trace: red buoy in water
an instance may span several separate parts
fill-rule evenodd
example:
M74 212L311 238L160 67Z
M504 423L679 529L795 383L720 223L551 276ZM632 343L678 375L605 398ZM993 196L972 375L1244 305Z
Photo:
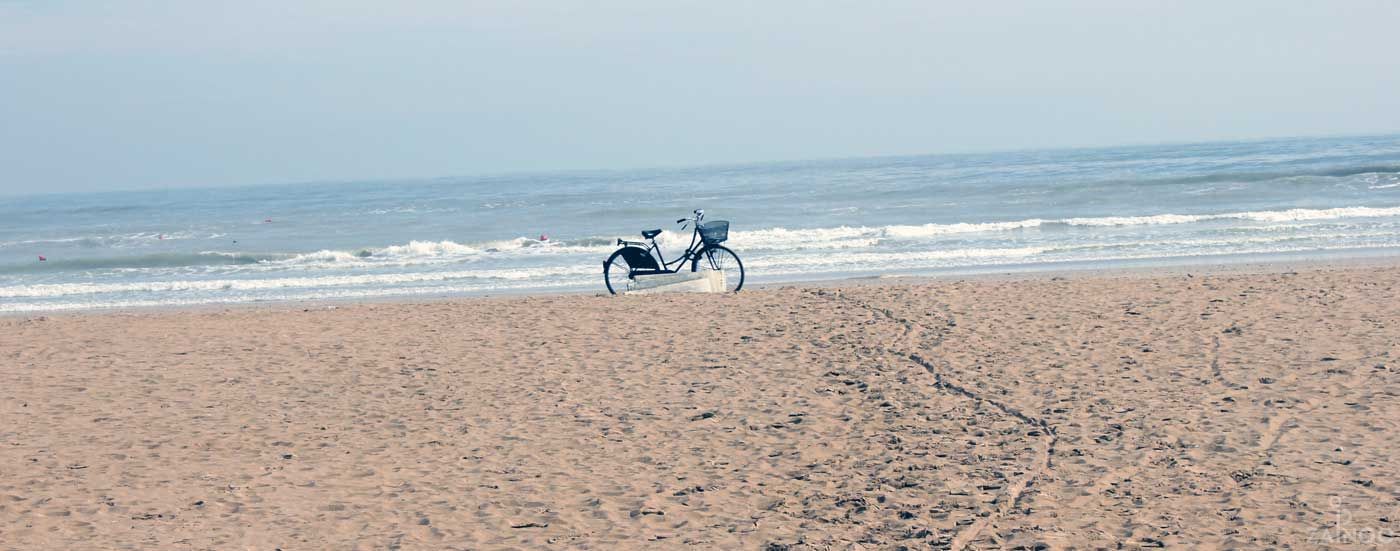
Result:
M539 240L539 241L543 242L547 242L549 238L546 234L541 234Z
M38 259L40 262L44 262L47 260L45 256L39 254Z

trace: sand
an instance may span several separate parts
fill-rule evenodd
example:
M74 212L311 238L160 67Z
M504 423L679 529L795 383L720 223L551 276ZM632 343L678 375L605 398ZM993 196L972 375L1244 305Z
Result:
M1316 268L1294 273L1037 277L746 291L738 295L596 296L472 299L445 302L33 316L0 319L0 548L383 549L631 548L812 549L959 548L1363 548L1400 544L1396 430L1400 427L1400 269L1389 267Z

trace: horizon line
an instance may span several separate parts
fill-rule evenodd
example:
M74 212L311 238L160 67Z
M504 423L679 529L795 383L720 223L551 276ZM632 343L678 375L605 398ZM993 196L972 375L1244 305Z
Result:
M941 152L844 156L747 161L686 163L625 167L593 168L568 168L533 170L509 170L429 176L395 176L365 179L322 179L231 184L198 185L187 187L165 186L161 187L129 188L95 191L66 191L31 193L0 193L0 197L11 199L50 197L70 195L97 195L113 193L159 193L175 191L214 190L290 186L390 184L419 185L446 180L500 178L526 176L548 176L658 171L681 171L809 163L831 163L844 161L993 155L1040 152L1056 152L1134 148L1204 145L1234 143L1253 143L1290 140L1400 137L1400 131L1372 133L1292 135L1229 139L1132 142L1109 145L1082 145L975 150L959 152Z

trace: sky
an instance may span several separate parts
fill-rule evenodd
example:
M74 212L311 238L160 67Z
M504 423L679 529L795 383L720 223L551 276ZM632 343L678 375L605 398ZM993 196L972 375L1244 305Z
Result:
M0 194L177 188L310 181L355 181L583 169L605 169L1322 135L1400 133L1400 2L1267 0L1142 2L1095 0L967 2L917 1L517 1L245 0L238 1L0 0Z

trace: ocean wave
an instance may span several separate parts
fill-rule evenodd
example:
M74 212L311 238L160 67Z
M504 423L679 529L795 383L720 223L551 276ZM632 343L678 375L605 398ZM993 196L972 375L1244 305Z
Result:
M399 206L393 207L377 208L359 212L353 212L348 214L355 215L375 215L398 214L426 214L449 213L456 212L460 209L449 207L428 207Z
M0 303L0 313L23 313L110 309L183 307L222 304L244 304L256 301L291 302L345 300L493 292L552 289L582 288L593 282L575 278L566 280L501 282L488 280L480 282L467 281L448 284L417 287L395 287L297 290L288 292L253 294L244 293L189 297L167 296L156 298L115 298L90 295L84 298L72 297L72 300L35 300Z
M599 270L593 264L573 263L540 267L377 274L347 274L300 277L101 283L64 283L0 286L0 312L13 312L120 307L160 306L392 296L589 286L598 283ZM765 279L843 273L883 273L970 267L1053 264L1058 262L1115 261L1139 259L1393 247L1398 244L1391 234L1378 234L1364 241L1335 246L1331 235L1213 240L1150 241L1109 244L1089 243L1027 247L978 247L904 252L871 251L830 254L803 254L795 252L755 256L746 260L752 276Z
M173 241L195 239L217 239L225 234L187 231L177 231L172 233L150 232L140 232L106 235L75 236L71 237L29 239L0 242L0 248L24 246L29 247L63 245L85 248L122 248L140 244L162 241Z
M592 238L570 241L545 241L524 237L518 237L513 239L472 243L461 243L449 240L435 241L413 241L403 244L384 247L347 250L325 250L291 255L265 264L273 267L330 268L425 265L460 262L488 255L540 255L592 253L605 254L612 250L615 239Z
M49 257L43 262L32 262L0 266L0 274L18 274L51 272L165 268L173 268L195 266L225 266L252 265L279 260L289 255L270 254L209 252L198 253L165 253L129 256L112 256L65 258Z
M399 245L342 250L328 249L302 253L226 251L213 250L185 253L161 253L140 255L65 257L54 254L46 255L48 261L0 265L0 273L34 273L81 270L110 270L156 268L240 266L263 267L277 269L337 269L361 267L399 267L415 265L452 263L487 254L577 254L582 253L605 254L612 249L606 245L616 241L594 237L582 240L579 244L547 241L519 237L514 239L470 244L464 244L451 241L412 241Z
M0 273L33 273L84 270L201 267L235 266L234 271L340 270L362 268L400 268L414 266L459 264L491 257L505 262L531 257L606 255L616 247L616 237L591 236L576 238L539 240L527 237L466 243L449 240L416 240L388 246L347 249L329 249L307 252L256 252L222 251L77 258L56 258L50 255L49 261L0 266ZM1040 230L1048 227L1087 228L1184 224L1234 220L1262 224L1266 229L1294 223L1359 218L1400 217L1400 207L1355 207L1293 209L1202 214L1169 213L1131 216L1078 217L1057 219L1032 218L1011 221L936 223L918 225L844 226L817 228L793 228L777 227L731 231L731 248L761 253L812 250L836 250L857 251L887 244L926 242L949 236ZM691 232L667 231L657 237L662 250L674 256L690 243Z
M1347 167L1321 171L1317 172L1316 175L1331 177L1344 177L1374 174L1391 174L1400 173L1400 165L1373 165L1369 166L1363 166Z
M1343 207L1328 209L1291 209L1279 211L1267 211L1247 212L1223 215L1218 218L1237 218L1256 221L1275 222L1320 220L1348 218L1366 218L1400 216L1400 207L1379 208L1371 207Z
M291 302L365 299L383 297L405 297L470 293L601 287L596 270L589 269L566 277L547 279L482 280L468 279L412 287L284 288L267 291L230 289L227 293L199 294L172 294L161 296L111 296L99 294L55 295L0 302L0 313L139 308L162 308L222 304L239 304L257 301ZM982 256L978 263L938 265L900 264L886 265L859 273L864 274L915 273L922 268L990 267L1029 264L1040 264L1049 269L1067 262L1127 261L1172 258L1158 253L1094 255L1046 257L1028 262L1024 254L1008 252L1000 256ZM799 281L831 274L853 273L849 267L829 265L780 265L765 269L762 276L770 281L779 280ZM1282 254L1320 250L1315 247L1251 247L1242 249L1199 251L1189 257L1219 257L1256 254ZM1376 247L1373 243L1326 247L1330 250L1368 249Z
M1105 227L1116 226L1179 224L1231 219L1273 223L1355 218L1400 216L1400 207L1343 207L1326 209L1292 209L1273 211L1253 211L1217 214L1162 214L1138 216L1114 216L1049 219L1034 218L1001 222L896 225L873 227L866 226L802 229L775 228L730 232L734 246L761 250L862 248L876 245L885 240L915 240L962 234L1005 232L1053 226Z
M779 266L790 268L795 266L810 267L852 265L871 270L879 270L894 265L911 265L952 262L961 265L977 265L990 261L1003 261L1009 259L1023 260L1049 252L1049 247L1013 247L1009 248L970 248L909 252L871 252L845 253L837 255L783 255L762 257L746 263L749 267L760 268Z
M1210 216L1196 215L1165 214L1158 215L1138 216L1118 216L1083 218L1068 218L1055 221L1055 223L1072 226L1119 226L1142 225L1177 224L1197 222L1210 219Z
M848 259L841 255L813 261L801 259L795 262L776 262L769 260L750 262L764 278L775 279L819 277L824 274L860 274L917 273L935 270L1008 266L1052 266L1065 263L1135 261L1140 260L1202 258L1268 254L1287 254L1309 252L1334 252L1354 250L1393 248L1400 244L1390 239L1352 244L1320 246L1316 244L1283 245L1279 243L1259 243L1240 247L1238 242L1221 242L1218 247L1192 250L1153 250L1149 252L1130 252L1132 248L1115 252L1105 252L1115 248L1092 245L1052 248L1028 248L1024 250L980 251L961 259L955 256L889 253L872 253L860 259Z
M1363 218L1400 216L1400 207L1341 207L1326 209L1292 209L1273 211L1253 211L1217 214L1192 215L1168 214L1141 216L1083 218L1071 218L1058 221L1073 226L1114 226L1176 224L1235 219L1262 222L1286 222L1324 220L1348 218Z
M1038 227L1044 224L1045 220L1032 218L1024 220L1007 222L973 223L929 224L918 226L888 226L883 229L883 233L889 237L902 238L917 238L968 233L995 232L1015 230Z
M1393 246L1400 243L1400 236L1390 232L1361 232L1359 233L1329 233L1289 234L1219 239L1186 239L1108 242L1089 242L1059 245L1048 248L1046 254L1072 254L1089 250L1113 250L1154 249L1160 251L1203 251L1215 248L1222 249L1234 247L1288 243L1308 243L1315 242L1331 244L1343 240L1350 240L1354 244L1360 243L1367 247L1386 246Z
M98 294L175 293L202 292L261 291L282 289L404 285L463 280L500 281L536 281L552 278L600 274L600 269L594 266L567 265L533 268L510 268L462 271L343 275L283 278L196 280L177 280L142 282L102 283L70 283L0 286L0 298L40 298Z
M377 274L333 275L303 277L197 280L179 280L109 283L67 283L0 286L1 311L24 311L49 309L35 300L71 299L82 296L106 297L101 303L133 305L148 302L152 305L199 304L223 302L222 297L252 293L260 297L297 292L311 298L324 298L339 294L346 296L413 294L413 289L426 285L448 285L455 290L547 287L583 283L601 275L596 265L568 264L540 267ZM964 249L900 254L872 252L826 256L799 255L756 260L753 266L781 265L786 268L810 269L847 263L868 264L895 259L905 262L951 261L961 263L975 263L979 260L1022 258L1044 252L1044 247L1002 249ZM153 296L164 298L148 300L143 298Z
M1304 183L1313 182L1318 178L1340 180L1344 183L1358 177L1362 179L1400 175L1400 165L1365 165L1306 170L1230 170L1229 166L1238 164L1243 158L1222 158L1221 171L1211 171L1206 173L1147 178L1136 175L1129 178L1107 178L1087 181L1073 180L1065 183L1076 187L1085 183L1106 184L1119 184L1160 187L1204 185L1211 188L1214 184L1235 184L1247 186L1272 182L1287 182ZM1157 164L1158 160L1142 159L1137 161L1113 163L1122 168L1137 165ZM1296 158L1256 158L1251 161L1257 163L1287 162L1300 160Z

